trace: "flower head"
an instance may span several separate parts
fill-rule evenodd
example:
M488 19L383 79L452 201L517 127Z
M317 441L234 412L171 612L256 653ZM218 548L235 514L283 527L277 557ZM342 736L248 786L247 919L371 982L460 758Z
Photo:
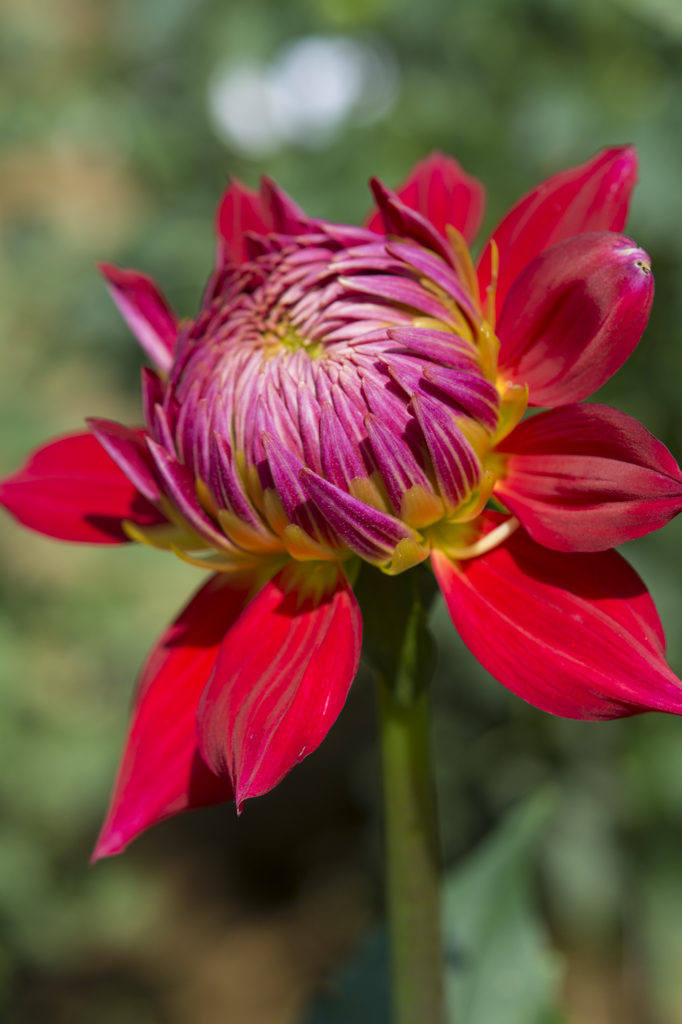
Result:
M376 208L364 229L312 219L267 179L258 194L233 182L218 208L218 258L196 319L181 323L149 277L103 264L102 268L115 302L158 371L143 370L143 430L93 418L90 434L71 435L37 451L22 470L1 484L0 498L22 523L63 539L116 543L126 538L161 548L214 573L154 650L143 672L129 738L97 856L119 851L143 828L188 807L263 794L321 742L343 705L360 657L361 617L351 584L363 559L395 576L430 557L456 627L479 659L500 681L539 707L571 717L614 717L652 708L680 711L682 686L666 664L656 610L638 577L611 547L663 525L682 509L682 474L668 450L632 418L600 404L580 404L625 362L646 325L654 294L650 260L623 231L636 167L632 148L606 150L586 164L554 177L520 201L495 230L475 268L468 247L482 220L484 189L452 160L437 153L419 164L397 194L373 180ZM528 403L547 410L523 420Z

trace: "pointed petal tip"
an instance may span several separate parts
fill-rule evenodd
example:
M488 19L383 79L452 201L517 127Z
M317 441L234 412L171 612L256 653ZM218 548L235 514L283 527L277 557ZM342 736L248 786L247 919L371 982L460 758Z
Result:
M513 282L532 260L547 249L576 235L597 231L623 232L627 218L632 192L637 182L638 160L637 152L633 144L603 149L583 163L555 174L526 193L503 218L491 235L499 250L499 278L497 282L496 301L498 314ZM483 250L478 269L481 298L485 300L487 287L491 282L490 243Z
M96 265L104 277L112 298L129 328L148 357L166 374L170 369L179 328L179 319L151 275L135 270L122 268L110 263L102 262Z
M129 844L124 842L120 834L116 832L111 832L105 827L102 831L90 856L89 861L89 866L94 866L100 861L109 857L119 855L123 853Z
M247 231L259 234L266 234L273 228L266 211L263 206L260 194L242 183L239 179L232 177L217 206L215 218L215 230L225 249L218 263L228 262L241 263L248 259L246 240Z
M454 625L473 654L496 679L530 704L560 717L590 720L607 720L655 710L682 714L682 684L665 661L665 638L655 606L641 578L615 550L578 555L544 549L519 528L508 541L488 553L457 566L441 552L434 551L431 561Z
M301 207L268 175L262 175L261 180L261 186L260 197L263 207L269 211L274 231L285 234L298 234L314 225L315 221L309 217Z
M232 778L239 814L246 800L266 793L277 785L299 762L319 746L341 711L359 663L362 629L359 607L342 572L337 568L334 585L316 594L315 579L317 568L298 566L298 575L305 573L311 589L294 582L285 568L255 596L222 643L214 672L202 697L197 714L197 733L202 756L215 774ZM334 571L331 562L324 571Z
M448 224L461 233L467 242L471 243L478 233L485 209L485 188L476 178L466 173L457 160L437 150L416 163L405 180L396 190L397 198L408 207L424 216L430 224L445 237ZM383 229L381 215L375 210L367 219L366 223L371 230L381 233ZM386 189L378 179L370 179L370 187L378 199L373 183L377 183L379 191Z

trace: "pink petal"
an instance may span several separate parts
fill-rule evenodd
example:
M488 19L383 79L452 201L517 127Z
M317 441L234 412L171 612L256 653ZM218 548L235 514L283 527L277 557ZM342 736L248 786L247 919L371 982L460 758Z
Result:
M482 221L485 205L485 188L477 179L467 174L455 159L436 151L416 164L407 178L396 191L398 198L407 206L423 215L445 236L446 224L452 224L470 243L475 237ZM368 217L367 228L383 235L384 226L381 214L375 209Z
M155 478L148 450L144 440L146 434L144 430L135 431L117 422L91 417L86 421L97 439L113 460L144 497L153 502L158 501L160 497L159 487Z
M104 544L123 543L129 539L122 529L121 520L127 519L144 526L167 522L165 518L134 486L91 433L83 432L58 438L33 451L25 464L19 471L0 482L0 502L22 525L48 536L67 541Z
M550 178L525 195L506 215L492 234L499 249L500 265L497 292L497 311L501 309L506 295L513 282L528 264L544 250L577 234L604 230L622 232L626 222L630 198L637 180L637 154L633 146L604 149L586 163L566 170ZM484 251L478 268L482 299L490 282L490 245Z
M431 561L455 627L476 658L501 683L536 707L564 717L596 720L629 716L648 710L682 713L682 685L664 659L664 635L652 600L642 580L618 553L572 554L547 550L536 543L521 529L504 544L485 555L456 566L441 552L434 550Z
M223 640L213 676L203 696L197 716L199 743L203 758L216 773L232 781L239 808L246 798L262 795L277 785L294 766L318 747L341 711L359 663L362 628L360 610L349 586L338 566L318 564L310 569L303 588L287 586L288 573L285 569L254 598ZM315 599L315 576L319 576L324 595Z
M398 199L397 195L376 178L371 178L370 183L383 223L383 233L404 238L411 238L440 255L448 263L452 264L453 256L450 244L430 222L425 216L409 207Z
M618 369L633 351L647 323L653 301L654 283L648 255L627 237L605 232L577 235L555 246L534 259L514 282L503 307L497 330L500 340L500 373L513 383L530 385L530 404L551 407L576 402L590 395Z
M249 592L246 582L234 589L231 579L221 573L212 577L196 594L173 625L168 628L151 653L141 675L131 722L108 813L92 857L93 861L120 852L145 829L180 812L229 800L232 796L231 784L210 771L199 754L196 736L196 710L202 693L214 666L220 644L226 632L242 612Z
M144 351L162 372L167 373L172 365L174 349L178 333L178 318L152 278L138 271L122 269L107 263L99 263L98 267L105 278L111 295L121 314Z
M496 485L496 494L520 520L534 540L547 547L563 551L602 551L660 528L682 510L682 472L669 451L635 419L606 406L591 403L569 406L544 412L521 423L497 449L510 453L507 476Z
M245 186L238 179L233 179L223 195L216 214L216 230L225 247L225 260L236 263L242 263L248 259L245 243L245 233L250 230L264 235L272 230L272 222L264 208L259 193Z

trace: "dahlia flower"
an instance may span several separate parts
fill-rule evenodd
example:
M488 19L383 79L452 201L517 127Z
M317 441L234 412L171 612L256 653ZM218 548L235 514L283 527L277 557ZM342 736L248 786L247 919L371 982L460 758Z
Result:
M184 809L265 794L320 743L339 714L359 664L362 622L352 583L363 560L394 576L429 559L457 631L493 677L538 708L571 718L606 719L650 710L682 711L682 685L665 662L662 627L645 585L613 546L660 527L682 510L682 472L666 448L632 417L601 404L581 404L621 366L637 344L649 316L654 289L649 257L622 233L637 172L633 148L614 148L545 182L519 201L491 234L476 267L468 250L483 217L484 188L453 159L437 153L419 163L396 193L372 180L376 207L363 228L311 219L269 179L257 193L234 181L217 213L218 255L196 319L180 321L149 276L103 263L101 268L115 302L155 369L142 369L143 428L92 418L89 431L61 437L38 449L0 488L1 503L24 525L61 540L109 544L135 541L166 550L212 574L157 644L143 669L122 762L95 857L120 852L141 830ZM524 419L528 403L546 410Z

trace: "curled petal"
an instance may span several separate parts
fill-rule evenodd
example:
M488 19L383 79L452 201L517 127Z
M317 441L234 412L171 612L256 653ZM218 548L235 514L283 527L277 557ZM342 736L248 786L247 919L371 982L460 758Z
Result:
M109 291L121 314L144 351L162 372L167 373L172 365L173 353L178 333L178 318L152 278L138 271L121 269L112 264L100 263L98 267L106 280Z
M325 478L339 488L350 491L353 480L366 478L367 474L331 403L323 401L321 411L319 433L322 464Z
M405 493L416 487L420 488L425 495L432 494L435 500L435 508L439 504L428 479L408 445L378 417L369 413L364 421L373 454L380 471L383 481L392 504L397 513L401 514Z
M130 727L106 819L93 853L92 861L120 852L145 829L177 813L231 799L233 790L228 780L216 776L207 767L198 750L196 735L196 713L200 698L214 667L220 642L241 613L249 595L250 580L240 580L239 586L220 574L211 578L196 594L173 625L167 629L149 656L140 678Z
M338 565L317 563L293 574L286 568L259 592L224 638L212 677L202 698L197 717L200 752L213 771L232 782L238 807L248 798L262 795L277 785L291 769L319 746L340 712L357 669L361 645L362 625L359 607Z
M321 414L320 403L309 386L303 381L299 381L296 388L297 396L299 429L305 462L317 472L321 472L321 461L320 420Z
M213 546L230 554L238 554L234 547L217 528L201 506L196 493L196 482L190 471L164 448L147 437L147 444L159 476L163 482L165 490L190 528L200 537L205 539Z
M390 338L410 351L426 357L428 360L457 368L461 368L471 371L477 367L475 350L471 344L458 336L444 331L430 329L410 327L411 328L390 328L387 332Z
M440 550L432 553L434 570L456 629L476 658L504 686L541 709L563 717L596 720L624 717L650 710L682 713L682 685L664 660L664 636L652 599L638 575L616 551L577 555L547 550L534 542L523 530L517 530L505 544L478 558L455 565Z
M260 195L255 191L245 186L238 179L233 179L221 198L216 215L216 229L223 246L222 256L225 262L242 263L249 257L245 243L245 235L248 230L264 235L273 228L271 220L263 206Z
M341 277L338 281L350 290L385 299L390 302L412 307L416 310L431 317L444 320L450 319L449 312L441 301L421 287L417 282L394 275L372 274L374 275L357 275L347 278Z
M586 163L564 171L550 178L525 195L507 214L492 234L499 251L500 263L497 290L497 311L501 310L506 295L513 282L528 264L543 251L575 235L597 231L622 231L626 223L630 198L637 180L637 154L633 146L604 149ZM483 254L479 268L479 282L483 299L491 277L491 248L489 243Z
M416 540L418 534L399 520L359 500L306 468L300 470L300 480L307 493L338 535L352 551L371 562L385 563L393 557L396 548L402 540Z
M149 501L159 501L160 493L153 471L148 451L143 439L144 431L137 432L114 421L94 418L88 418L87 423L97 439L126 476Z
M274 483L288 521L298 526L313 539L332 544L334 539L323 516L312 501L300 479L302 464L296 456L273 434L264 430L262 440Z
M387 251L420 274L429 279L454 299L468 315L474 323L480 321L480 314L474 302L457 275L441 258L419 246L409 244L391 243L386 246Z
M456 160L439 152L433 152L430 156L418 162L408 177L396 191L398 198L408 207L420 213L445 236L447 224L454 226L469 243L475 238L482 220L485 206L485 188L477 179L467 174ZM384 227L381 215L378 211L373 211L368 218L367 227L372 231L383 233Z
M550 548L565 551L602 551L661 527L682 510L682 472L669 451L635 419L606 406L589 403L549 410L523 422L497 448L509 454L506 477L497 484L496 492L536 541Z
M261 525L260 520L247 497L241 480L235 466L233 455L229 442L221 435L214 432L212 439L211 480L214 495L218 498L220 505L243 522L256 529Z
M437 401L425 395L414 394L410 402L424 435L441 493L447 505L452 511L462 502L475 485L480 474L480 465L475 453L450 413Z
M406 238L410 238L441 255L448 263L453 264L453 255L449 245L428 219L419 212L413 210L399 199L394 192L374 177L370 183L384 226L385 234Z
M623 364L635 347L647 323L653 300L654 286L649 257L627 237L604 232L579 235L549 249L528 265L509 291L498 323L500 373L513 384L530 386L530 404L553 407L579 401L593 393Z
M149 367L143 366L141 372L141 396L144 421L149 429L154 423L154 408L157 404L162 405L164 397L164 384L158 374Z
M0 503L23 525L45 535L67 541L104 544L124 543L129 540L121 525L124 519L142 526L150 526L168 522L166 518L146 499L115 463L92 433L82 432L58 438L33 451L25 464L19 471L0 482Z
M483 377L474 376L472 373L438 366L427 365L422 368L426 380L435 385L462 409L485 425L491 432L495 431L498 422L499 396L496 387Z

